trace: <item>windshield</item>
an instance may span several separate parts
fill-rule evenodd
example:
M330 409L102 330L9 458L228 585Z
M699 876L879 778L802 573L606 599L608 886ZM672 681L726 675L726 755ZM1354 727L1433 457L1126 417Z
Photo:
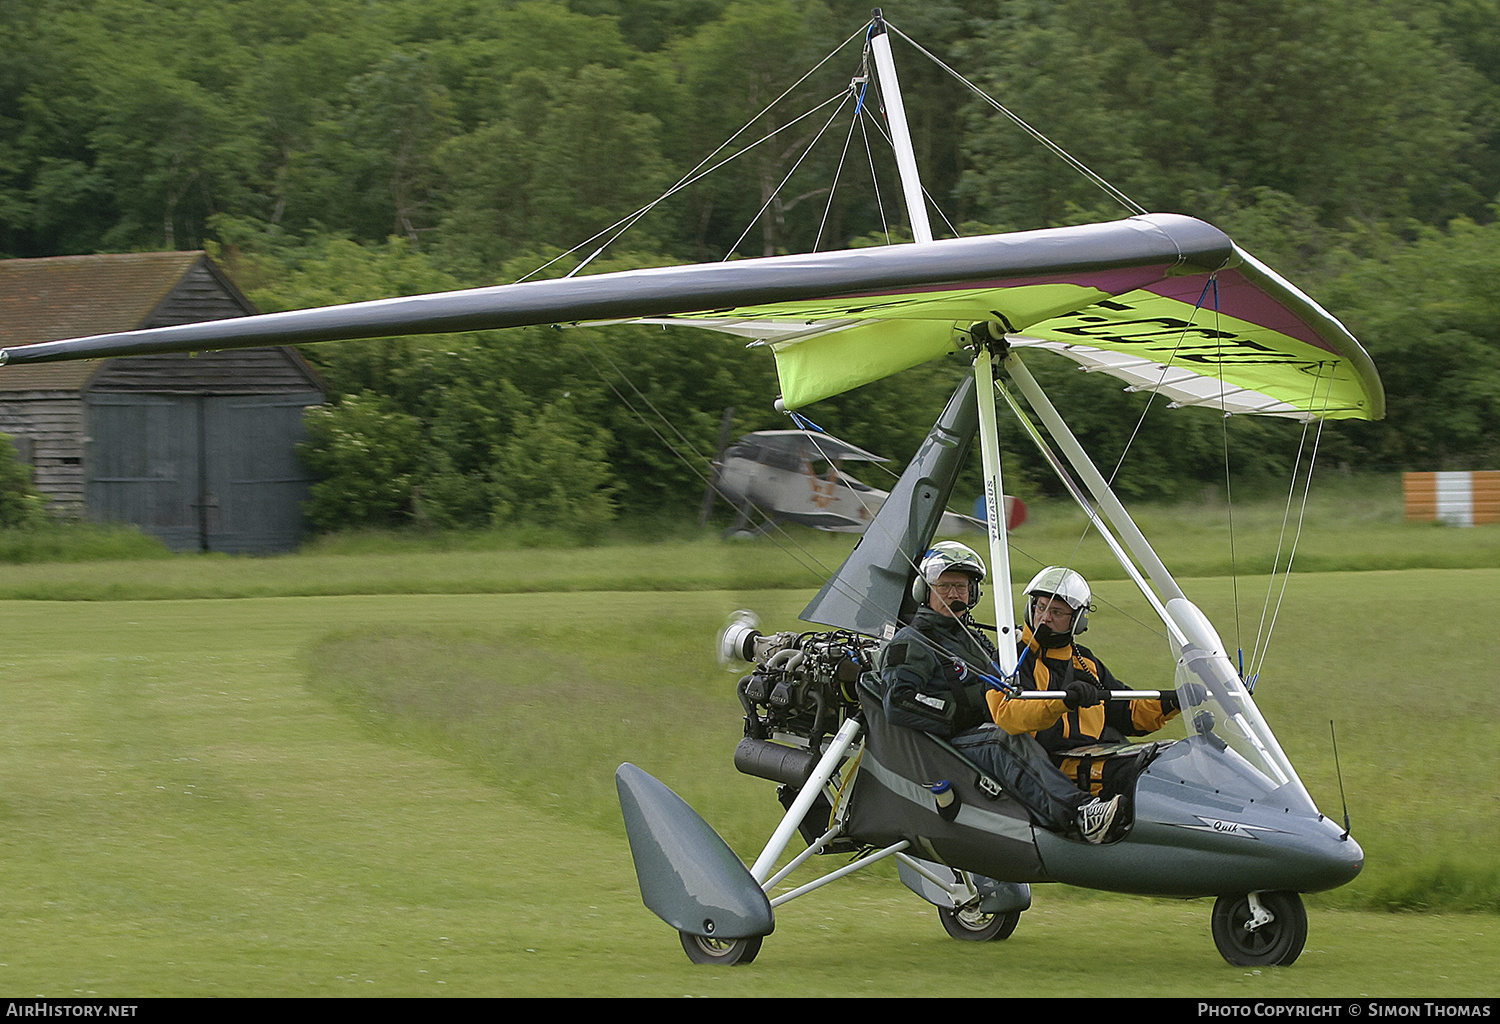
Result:
M1275 790L1288 807L1315 814L1317 809L1235 670L1211 624L1192 603L1183 598L1168 602L1167 609L1184 642L1178 643L1175 684L1183 710L1184 723L1192 743L1189 755L1175 769L1210 788L1235 791L1239 795L1252 798ZM1234 769L1226 774L1226 762Z

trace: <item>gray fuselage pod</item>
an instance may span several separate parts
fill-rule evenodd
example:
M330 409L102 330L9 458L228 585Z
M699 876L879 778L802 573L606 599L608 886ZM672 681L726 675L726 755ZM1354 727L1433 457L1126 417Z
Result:
M1363 868L1362 847L1333 822L1307 805L1295 791L1287 801L1234 754L1203 735L1171 743L1139 776L1135 792L1133 822L1128 835L1120 841L1100 846L1084 845L1038 831L1037 846L1050 878L1070 884L1134 894L1176 897L1200 897L1267 891L1313 892L1337 887L1352 880Z
M625 762L616 771L617 788L644 904L670 926L687 934L727 940L767 935L775 928L770 902L743 863L704 820L667 786L634 765Z

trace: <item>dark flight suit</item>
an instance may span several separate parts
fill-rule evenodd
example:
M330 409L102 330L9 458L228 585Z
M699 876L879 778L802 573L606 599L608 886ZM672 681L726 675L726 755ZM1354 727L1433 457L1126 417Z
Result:
M884 706L891 724L925 731L946 739L1000 783L1004 790L1024 806L1039 826L1062 832L1075 825L1078 809L1090 796L1076 787L1050 762L1044 749L1029 733L1011 734L991 722L981 673L992 673L993 650L974 628L925 606L880 651L876 664L884 689Z

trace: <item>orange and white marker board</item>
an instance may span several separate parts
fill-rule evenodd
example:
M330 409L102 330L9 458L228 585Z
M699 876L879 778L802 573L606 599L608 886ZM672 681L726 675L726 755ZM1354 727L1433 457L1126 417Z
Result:
M1410 472L1402 475L1407 520L1442 522L1454 526L1471 526L1500 522L1500 471L1448 471L1444 472Z

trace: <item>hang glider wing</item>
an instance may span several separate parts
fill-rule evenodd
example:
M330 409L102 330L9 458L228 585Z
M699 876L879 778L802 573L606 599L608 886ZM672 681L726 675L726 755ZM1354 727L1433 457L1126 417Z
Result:
M712 328L767 343L776 355L785 406L793 409L952 352L974 321L999 321L1017 344L1047 348L1142 389L1160 390L1179 403L1274 415L1380 418L1384 395L1369 356L1336 320L1208 224L1178 215L1155 214L1102 224L833 252L638 270L334 306L31 345L0 351L0 361L13 364L173 351L193 351L556 324L620 321L663 322Z

